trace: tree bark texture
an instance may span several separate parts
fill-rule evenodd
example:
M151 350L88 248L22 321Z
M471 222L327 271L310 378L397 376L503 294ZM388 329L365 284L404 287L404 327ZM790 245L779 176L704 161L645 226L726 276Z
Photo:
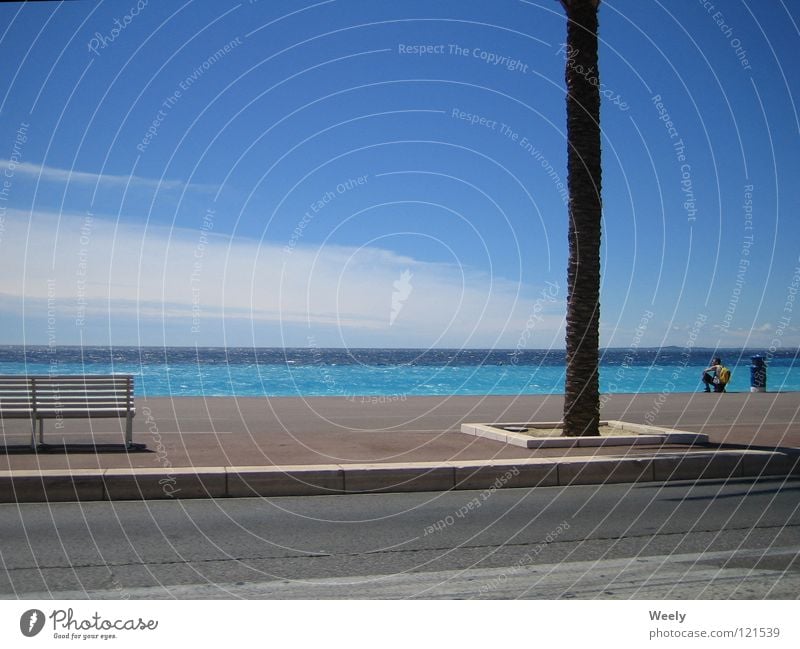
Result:
M562 0L567 16L567 37L566 58L569 218L568 294L566 324L566 373L563 435L568 436L599 436L599 313L601 217L601 151L599 75L598 68L598 0Z

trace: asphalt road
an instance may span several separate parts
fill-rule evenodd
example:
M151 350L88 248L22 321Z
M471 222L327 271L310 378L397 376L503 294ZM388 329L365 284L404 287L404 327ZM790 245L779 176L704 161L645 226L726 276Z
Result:
M290 498L0 505L0 597L7 598L352 598L672 598L797 598L800 592L800 480L729 480L692 485L647 483L580 487Z

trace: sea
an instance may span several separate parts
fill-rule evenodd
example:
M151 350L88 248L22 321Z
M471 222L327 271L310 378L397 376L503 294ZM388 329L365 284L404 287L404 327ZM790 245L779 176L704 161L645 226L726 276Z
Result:
M0 374L31 375L133 373L137 396L333 397L379 401L403 400L413 396L564 394L565 354L563 350L391 349L133 347L88 347L0 346ZM767 391L800 391L800 364L797 349L709 349L665 347L656 349L601 349L600 388L602 393L653 393L694 392L702 389L701 373L716 355L733 371L728 392L749 392L751 357L759 354L767 360Z

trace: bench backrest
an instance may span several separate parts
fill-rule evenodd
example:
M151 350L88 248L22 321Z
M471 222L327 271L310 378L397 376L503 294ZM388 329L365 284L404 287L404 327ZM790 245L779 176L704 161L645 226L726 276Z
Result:
M55 375L25 376L0 376L0 410L12 413L26 410L34 412L42 411L110 409L131 410L133 405L133 396L134 384L133 375L113 374L111 375Z
M7 414L19 413L23 415L33 411L33 393L30 378L26 376L0 376L0 412Z

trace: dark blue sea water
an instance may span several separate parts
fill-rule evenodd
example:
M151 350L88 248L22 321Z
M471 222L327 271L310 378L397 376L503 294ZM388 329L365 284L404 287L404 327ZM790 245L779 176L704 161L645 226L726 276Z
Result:
M223 348L47 347L0 347L0 374L130 373L136 375L136 394L142 396L322 396L352 397L365 395L379 399L397 399L426 395L510 395L563 393L565 354L558 350L456 350ZM749 391L751 356L757 353L768 356L768 391L800 391L800 364L797 350L779 350L770 355L766 350L712 350L664 348L635 350L609 349L602 352L600 379L602 393L663 392L687 392L701 389L700 374L715 353L733 370L729 391Z

